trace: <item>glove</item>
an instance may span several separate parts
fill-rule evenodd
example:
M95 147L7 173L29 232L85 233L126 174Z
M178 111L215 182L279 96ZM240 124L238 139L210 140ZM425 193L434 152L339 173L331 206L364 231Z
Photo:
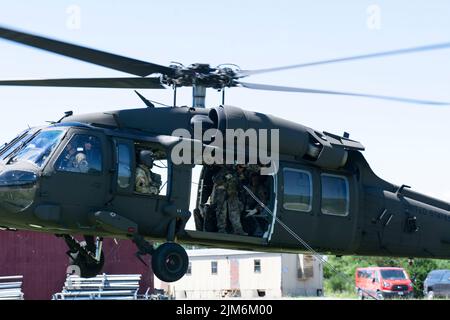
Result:
M249 217L257 213L259 211L256 209L252 209L250 210L246 210L247 214L246 217Z

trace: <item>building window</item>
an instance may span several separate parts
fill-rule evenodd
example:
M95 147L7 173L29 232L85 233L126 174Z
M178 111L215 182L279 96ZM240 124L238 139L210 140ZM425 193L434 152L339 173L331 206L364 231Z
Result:
M312 189L311 174L306 171L290 169L284 169L284 182L283 205L284 209L296 211L308 212L311 211Z
M189 262L188 267L186 274L188 276L192 275L192 262Z
M218 271L218 265L217 261L211 261L211 274L213 275L217 275Z
M335 215L344 216L348 215L349 211L349 190L348 181L346 177L327 174L322 174L321 178L322 186L322 193L321 210L323 214Z
M261 273L261 260L257 259L255 260L254 261L254 273Z

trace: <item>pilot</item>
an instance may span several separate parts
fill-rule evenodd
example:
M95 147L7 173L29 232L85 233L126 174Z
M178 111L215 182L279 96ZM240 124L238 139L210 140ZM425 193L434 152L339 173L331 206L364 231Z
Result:
M97 142L96 138L93 136L87 136L83 135L78 137L79 138L76 142L75 155L73 158L73 167L78 168L79 172L86 173L90 171L90 170L101 171L101 162L100 153L101 155L100 147Z
M101 171L101 148L95 136L79 135L73 138L66 146L62 159L59 165L59 168L65 171L86 173L90 171Z
M154 156L153 152L149 150L140 150L138 157L138 165L136 169L136 173L135 188L136 192L144 194L155 195L159 194L162 182L161 181L161 175L160 175L151 171L152 167L153 169Z
M227 217L227 213L234 233L238 235L248 235L242 228L241 219L242 203L239 199L238 193L239 183L239 177L233 166L223 166L213 177L214 187L212 197L212 202L216 207L217 227L219 233L226 233Z

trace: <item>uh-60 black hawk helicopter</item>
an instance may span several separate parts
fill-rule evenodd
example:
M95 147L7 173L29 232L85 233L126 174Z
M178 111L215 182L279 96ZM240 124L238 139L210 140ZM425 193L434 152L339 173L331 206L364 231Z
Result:
M176 281L184 275L188 267L188 256L180 243L265 251L304 252L293 232L316 251L340 254L411 257L450 258L450 204L412 191L406 186L396 186L374 175L362 153L364 146L345 135L341 136L317 131L291 121L222 104L213 108L204 108L206 88L221 90L234 87L265 90L354 96L423 104L442 105L447 103L393 97L245 83L240 78L260 73L424 51L450 48L450 43L405 49L254 71L242 70L232 65L213 67L203 64L163 66L0 27L1 38L131 74L139 77L0 81L0 85L153 89L174 88L174 98L178 87L193 87L193 107L176 107L176 99L171 107L157 107L140 95L147 107L143 108L75 115L69 112L60 120L47 126L27 129L0 150L0 226L6 230L31 230L56 234L66 240L73 264L79 267L82 276L89 277L100 272L104 262L101 246L103 237L128 238L137 243L138 255L151 254L154 274L163 281ZM174 135L174 131L181 128L193 134L194 126L202 124L202 130L212 129L219 135L230 129L279 129L278 168L262 179L268 195L263 204L251 191L250 187L242 186L264 210L252 221L264 227L260 234L252 233L250 224L246 230L248 235L220 233L207 220L214 217L214 207L205 210L214 187L212 177L224 164L203 164L200 176L196 208L197 230L186 230L185 226L192 214L189 210L193 164L172 162L171 152L182 140L209 149L213 143ZM139 162L167 171L167 185L150 194L136 192L135 183ZM84 235L86 242L80 243L72 235ZM214 149L224 156L231 150ZM156 249L150 241L163 242ZM74 159L80 160L77 166L72 165Z

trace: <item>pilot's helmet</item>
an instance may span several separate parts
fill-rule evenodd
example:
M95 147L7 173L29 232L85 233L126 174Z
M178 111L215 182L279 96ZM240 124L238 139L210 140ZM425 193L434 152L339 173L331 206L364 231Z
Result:
M153 167L153 163L155 159L155 156L153 152L149 150L141 150L139 154L139 162L144 165L150 168L152 168Z
M88 172L89 168L89 165L86 159L86 155L83 153L77 153L74 160L74 167L78 168L80 171L81 172L85 173Z

